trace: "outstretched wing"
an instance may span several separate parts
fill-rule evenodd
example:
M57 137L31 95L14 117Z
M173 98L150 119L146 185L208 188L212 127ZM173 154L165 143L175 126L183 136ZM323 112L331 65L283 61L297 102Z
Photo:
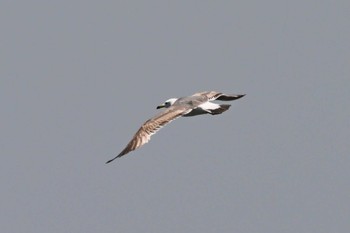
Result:
M246 95L242 94L236 94L228 95L220 92L212 91L204 91L206 92L202 92L194 94L194 96L206 96L210 102L210 100L213 100L230 101L238 99L243 97L244 96Z
M166 124L187 113L189 109L183 106L171 106L165 110L154 117L146 121L140 128L136 133L131 140L123 150L114 158L106 162L107 163L111 162L117 158L122 156L140 147L148 142L153 134L154 134Z

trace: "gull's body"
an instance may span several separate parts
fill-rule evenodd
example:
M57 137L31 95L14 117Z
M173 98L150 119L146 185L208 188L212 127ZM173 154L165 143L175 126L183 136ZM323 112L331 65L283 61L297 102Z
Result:
M212 91L208 91L204 92L196 93L192 96L177 98L172 98L168 100L163 104L157 107L157 109L162 108L166 108L166 109L144 123L136 133L128 144L122 152L114 158L106 162L108 163L111 162L117 158L122 156L140 147L149 141L151 136L157 132L163 126L179 117L184 116L184 117L200 115L204 114L208 114L215 115L220 114L229 109L230 105L224 104L220 105L212 102L213 100L230 101L238 99L245 95L228 95L218 92Z

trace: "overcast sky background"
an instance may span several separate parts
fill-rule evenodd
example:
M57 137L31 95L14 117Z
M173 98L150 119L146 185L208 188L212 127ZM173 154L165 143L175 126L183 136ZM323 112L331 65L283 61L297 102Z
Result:
M350 0L242 1L71 1L0 1L0 89L1 106L0 221L1 231L6 233L113 232L248 232L333 233L350 231L350 106ZM215 90L227 93L246 93L245 98L232 102L233 107L222 115L178 119L153 136L151 142L140 149L107 165L104 163L121 151L142 123L157 113L156 106L171 97L186 96L204 90Z

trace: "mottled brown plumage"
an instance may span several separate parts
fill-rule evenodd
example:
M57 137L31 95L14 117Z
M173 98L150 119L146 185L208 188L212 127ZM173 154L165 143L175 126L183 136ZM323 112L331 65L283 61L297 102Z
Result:
M116 157L106 162L109 163L113 161L113 160L122 156L138 148L148 142L153 134L154 134L159 130L166 124L185 114L188 109L184 107L180 108L172 106L171 106L164 111L152 118L146 121L139 129L135 134L131 140L123 150Z
M222 93L213 91L206 92L200 92L188 97L184 97L176 99L175 98L167 100L163 105L156 107L159 108L165 107L166 109L144 123L136 133L131 140L123 150L114 158L105 163L109 163L118 158L140 147L149 141L152 135L156 133L160 128L179 117L184 116L192 116L204 114L208 114L215 115L220 114L229 109L230 105L220 105L208 102L214 100L219 100L228 101L238 99L245 95L226 95Z

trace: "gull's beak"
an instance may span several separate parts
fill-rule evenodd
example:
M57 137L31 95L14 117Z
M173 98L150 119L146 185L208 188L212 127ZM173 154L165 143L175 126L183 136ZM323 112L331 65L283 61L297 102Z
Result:
M166 106L163 104L158 106L157 105L156 109L164 108Z

